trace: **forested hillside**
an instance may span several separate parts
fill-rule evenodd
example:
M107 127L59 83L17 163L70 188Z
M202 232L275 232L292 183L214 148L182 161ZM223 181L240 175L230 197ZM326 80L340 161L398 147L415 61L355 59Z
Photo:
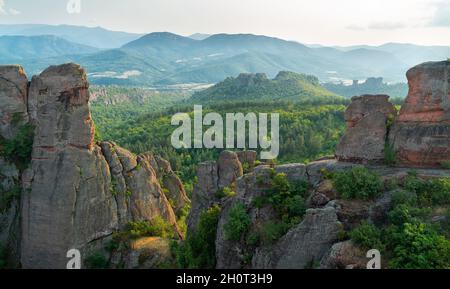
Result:
M195 179L196 165L200 162L217 158L220 151L203 149L191 150L175 150L170 143L170 137L175 127L171 126L171 117L178 112L185 112L192 113L193 105L198 103L197 97L205 95L204 91L195 95L191 100L187 92L158 92L145 90L111 87L93 87L92 91L95 100L91 105L99 139L112 140L136 153L152 151L169 160L188 188L192 185ZM333 154L336 145L343 132L345 125L343 113L348 100L333 95L318 85L309 84L315 89L303 92L293 93L293 87L285 86L282 79L287 77L288 73L281 73L276 81L266 80L272 90L265 90L260 100L250 96L256 96L257 89L246 96L232 93L237 91L225 91L224 98L217 102L205 102L203 113L214 111L221 114L230 113L280 113L280 155L277 161L281 163L296 162L306 162L325 155ZM306 81L307 76L295 75L298 81ZM222 84L213 87L211 91L215 92L219 90ZM288 92L286 99L280 99L284 91ZM321 96L329 94L326 98ZM119 101L113 105L110 103Z
M254 74L240 74L237 78L230 77L208 89L198 92L193 95L192 100L199 103L223 101L244 100L248 101L255 100L268 100L301 101L314 99L315 101L337 96L335 94L327 90L319 84L319 80L314 76L285 71L281 71L274 79L268 79L266 75L262 73Z

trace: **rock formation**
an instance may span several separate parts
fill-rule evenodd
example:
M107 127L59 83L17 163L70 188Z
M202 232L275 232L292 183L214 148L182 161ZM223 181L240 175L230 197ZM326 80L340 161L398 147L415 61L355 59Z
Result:
M303 269L310 265L321 260L331 247L338 239L338 235L341 229L341 225L337 217L335 209L331 207L327 207L322 209L311 209L307 211L304 221L292 229L271 248L268 250L258 250L253 258L252 264L254 268L273 269Z
M0 245L9 253L7 257L9 265L13 267L18 266L20 257L20 223L19 219L20 215L20 203L19 201L21 177L20 172L16 165L10 161L0 156ZM26 104L28 96L28 79L22 67L18 66L0 66L0 152L2 149L2 140L11 140L17 136L19 128L28 121L27 106Z
M382 161L385 157L384 152L388 131L388 119L395 119L396 111L393 105L388 100L390 96L380 95L365 95L352 98L352 102L345 112L345 119L347 123L347 130L341 140L337 148L336 153L337 158L342 161L349 161L365 163L373 161Z
M410 90L404 104L401 109L399 117L396 120L389 137L390 142L396 153L397 160L400 165L418 167L437 167L450 162L450 61L444 61L442 62L430 62L419 65L409 70L407 74Z
M180 237L184 237L178 232L175 213L157 179L157 170L148 154L137 156L111 142L94 143L94 127L89 108L89 86L84 69L74 63L50 67L37 76L33 77L30 85L22 68L15 66L0 67L0 97L2 104L0 111L0 125L1 137L9 139L14 137L18 127L29 120L35 128L32 158L29 168L21 174L13 164L8 164L4 159L0 160L2 193L22 181L21 212L18 201L14 200L5 211L0 213L1 243L17 243L16 247L8 245L19 257L23 268L65 268L68 260L66 256L68 249L79 249L84 260L88 251L103 244L114 232L122 229L129 221L149 221L159 216L174 226ZM169 167L166 172L171 172L172 178L171 184L175 184L176 189L169 190L171 197L181 199L188 203L182 184ZM20 213L21 223L17 220ZM159 163L165 161L159 158Z
M162 185L165 193L169 200L172 204L177 214L179 214L185 207L190 205L190 201L187 195L183 185L179 177L175 173L172 168L169 162L158 156L154 156L150 154L145 155L149 160L153 168L155 168L156 174Z
M0 134L3 138L10 139L14 137L17 132L17 128L23 123L27 122L27 104L26 106L28 95L28 79L22 67L18 66L0 66L0 101L1 105L0 110Z
M228 151L222 151L217 162L212 161L199 164L197 170L198 182L195 186L192 198L192 206L188 220L188 231L195 231L198 224L201 213L220 201L216 196L218 191L226 187L234 186L238 178L240 178L243 174L242 165L236 153Z

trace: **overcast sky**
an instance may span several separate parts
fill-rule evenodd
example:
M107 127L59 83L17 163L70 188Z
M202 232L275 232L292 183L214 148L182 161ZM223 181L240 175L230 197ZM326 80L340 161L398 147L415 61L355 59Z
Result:
M109 29L133 32L146 33L158 31L167 31L183 35L189 35L193 33L248 33L268 35L306 43L317 43L329 45L376 44L391 42L405 42L429 45L450 45L450 0L274 0L81 0L81 12L77 14L69 14L66 8L68 0L0 0L0 24L34 23L51 24L68 24L90 26L101 26Z

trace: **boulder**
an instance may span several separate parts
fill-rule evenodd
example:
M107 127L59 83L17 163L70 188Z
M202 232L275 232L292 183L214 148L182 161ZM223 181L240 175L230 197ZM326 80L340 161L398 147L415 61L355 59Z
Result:
M257 159L257 152L255 151L238 151L237 154L239 160L243 165L246 164L250 167L248 168L253 168Z
M292 229L284 236L271 248L257 250L252 262L253 268L262 269L302 269L310 267L319 262L338 239L338 233L342 230L342 226L337 217L335 209L329 207L322 209L309 209L306 214L303 222Z
M326 160L317 161L309 163L306 167L306 174L309 181L316 188L324 179L324 173L342 171L351 169L359 164L345 162L341 162L335 159L328 159Z
M389 96L381 95L365 95L358 97L354 97L351 104L348 108L345 114L345 118L348 127L337 148L336 153L337 158L342 161L347 161L364 163L382 161L384 158L384 152L388 130L388 119L392 118L396 115L396 111L394 107L389 101Z
M130 249L127 253L123 258L124 264L125 269L159 269L166 265L172 258L170 246L170 240L154 237L148 237L146 238L141 238L132 242L130 245Z
M223 151L220 155L217 163L218 167L218 175L219 179L218 184L218 188L223 188L229 186L235 182L239 178L243 175L243 169L238 157L236 153L229 151Z
M400 114L390 132L389 140L396 154L398 165L413 167L439 167L450 162L450 62L446 61L441 62L430 62L419 65L409 70L407 76L410 89L407 97L401 109Z
M320 263L320 269L366 269L369 259L366 258L366 253L358 247L354 245L351 241L347 241L343 242L334 244L327 254L323 257Z

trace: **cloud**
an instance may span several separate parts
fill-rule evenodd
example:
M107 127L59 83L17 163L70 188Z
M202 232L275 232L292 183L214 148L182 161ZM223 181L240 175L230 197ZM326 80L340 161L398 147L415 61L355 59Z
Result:
M361 31L366 30L366 27L354 24L353 24L346 26L346 29L357 31Z
M21 13L21 12L15 9L11 8L9 10L9 14L14 16L22 14Z
M6 15L8 14L6 10L5 9L5 2L4 0L0 0L0 15Z
M367 25L363 25L353 24L346 26L346 29L357 31L374 30L390 30L406 28L407 27L404 23L398 22L372 22Z
M445 1L440 1L435 4L435 12L429 23L430 26L445 27L450 27L450 1L448 0L443 0Z
M21 14L21 12L13 8L9 8L9 9L6 8L6 4L5 0L0 0L0 15L7 15L16 16L20 14Z
M381 30L391 30L404 28L407 26L403 23L399 22L389 22L385 21L387 22L373 22L368 25L368 29Z

